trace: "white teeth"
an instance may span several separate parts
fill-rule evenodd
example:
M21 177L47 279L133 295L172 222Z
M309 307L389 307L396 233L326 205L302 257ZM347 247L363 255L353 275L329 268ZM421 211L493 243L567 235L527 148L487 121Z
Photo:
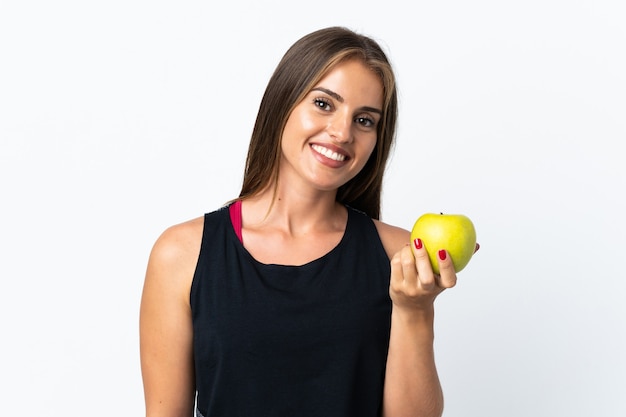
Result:
M328 158L337 161L344 161L345 159L345 155L340 154L322 146L314 144L312 147L314 150Z

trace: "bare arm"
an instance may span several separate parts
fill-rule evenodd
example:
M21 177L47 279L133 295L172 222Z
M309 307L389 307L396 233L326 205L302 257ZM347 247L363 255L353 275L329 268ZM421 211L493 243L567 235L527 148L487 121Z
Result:
M167 229L153 246L148 264L142 296L140 312L140 342L141 364L147 417L190 417L193 412L195 390L192 343L193 339L189 292L199 250L202 230L202 223L197 220Z
M443 395L435 363L433 346L434 338L434 301L437 295L447 288L454 286L456 282L456 276L449 257L441 263L441 277L436 277L433 273L425 250L416 248L413 242L409 243L410 235L408 231L383 224L377 223L380 235L391 260L390 296L393 302L390 340L384 390L383 417L440 417L443 412Z
M433 329L433 321L434 315L432 309L414 313L402 312L394 306L392 317L391 333L385 381L383 416L388 417L413 416L436 417L441 416L443 409L443 395L435 363L433 345L434 334Z

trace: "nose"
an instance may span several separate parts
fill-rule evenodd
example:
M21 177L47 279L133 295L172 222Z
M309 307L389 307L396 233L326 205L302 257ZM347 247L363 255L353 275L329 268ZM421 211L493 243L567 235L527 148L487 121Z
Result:
M327 127L327 131L333 140L338 143L348 143L352 141L352 119L350 116L344 115L337 113L331 119Z

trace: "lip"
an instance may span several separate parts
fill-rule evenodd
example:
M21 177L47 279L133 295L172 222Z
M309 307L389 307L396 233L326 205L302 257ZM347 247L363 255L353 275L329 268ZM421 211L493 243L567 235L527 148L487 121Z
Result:
M310 143L309 146L312 152L314 157L320 162L325 165L333 168L337 168L346 165L350 159L352 159L351 155L344 149L335 145L327 143ZM320 153L313 148L314 145L320 146L328 149L345 157L344 161L338 161L330 158Z

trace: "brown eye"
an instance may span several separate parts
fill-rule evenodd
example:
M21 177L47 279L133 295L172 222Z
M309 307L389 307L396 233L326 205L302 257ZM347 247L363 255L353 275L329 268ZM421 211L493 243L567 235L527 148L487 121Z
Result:
M357 117L355 120L355 122L361 126L369 128L375 126L376 122L370 118L368 117Z
M323 98L317 98L315 99L314 100L314 105L322 110L329 111L331 110L331 103L327 100Z

